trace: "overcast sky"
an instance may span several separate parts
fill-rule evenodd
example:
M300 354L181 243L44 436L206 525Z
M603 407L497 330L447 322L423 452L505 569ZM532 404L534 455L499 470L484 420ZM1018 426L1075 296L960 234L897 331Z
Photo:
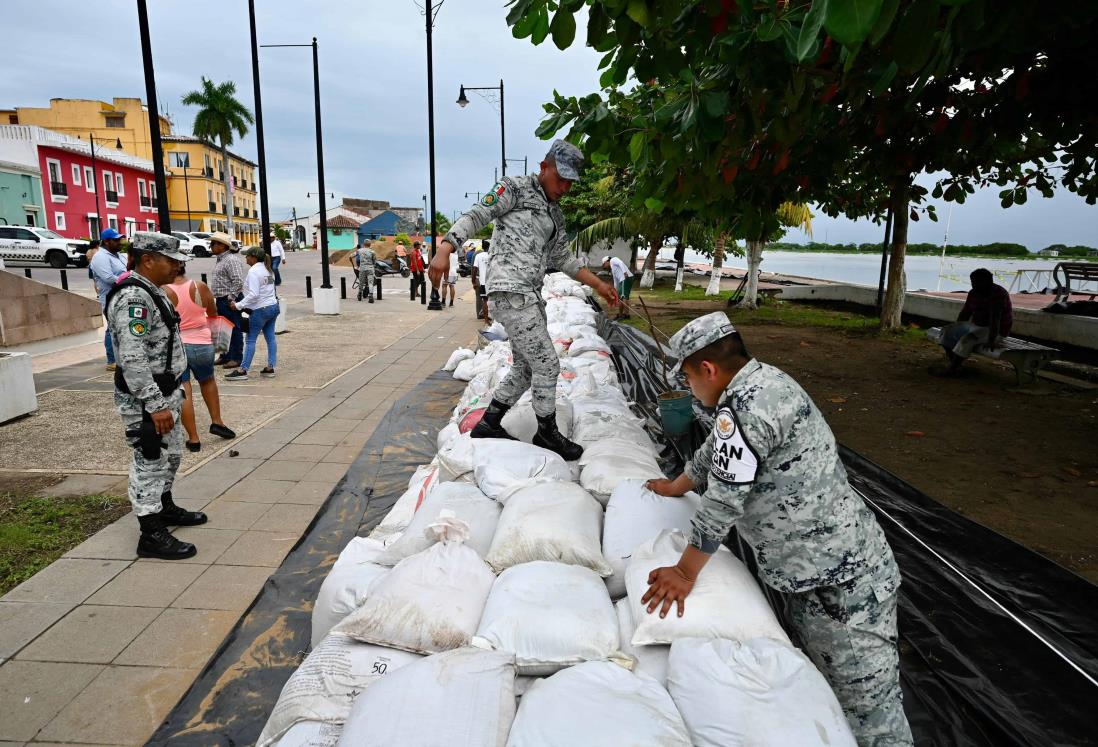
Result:
M384 199L398 206L418 206L428 189L425 27L423 17L414 0L256 0L260 44L319 42L327 190L340 197ZM510 37L503 0L446 0L438 14L434 34L437 196L439 210L451 215L492 185L499 160L499 115L496 106L471 93L465 110L455 104L460 84L484 86L505 82L508 158L529 157L534 171L548 145L533 134L554 88L567 95L597 90L597 54L579 45L561 53L548 41L539 47ZM145 97L135 0L38 0L5 6L6 73L0 77L0 106L47 106L50 98ZM148 0L159 99L178 132L190 133L194 111L178 103L183 94L199 86L201 76L236 82L241 101L253 108L247 0ZM316 210L316 175L311 58L309 49L260 50L271 213L275 220ZM1035 249L1054 243L1098 245L1098 209L1065 192L1047 201L1032 193L1028 205L1001 210L994 188L954 209L949 243L1019 242ZM832 220L821 216L815 220L815 240L837 242L879 241L884 230L865 221ZM939 205L940 223L912 223L911 241L941 242L948 205ZM250 159L257 160L254 133L232 147ZM521 173L522 164L511 164L509 173ZM807 240L796 233L789 240Z

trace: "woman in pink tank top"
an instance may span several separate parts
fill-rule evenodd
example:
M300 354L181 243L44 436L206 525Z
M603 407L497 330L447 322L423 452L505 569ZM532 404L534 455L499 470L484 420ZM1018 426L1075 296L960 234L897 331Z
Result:
M180 337L187 355L188 367L182 376L186 397L182 407L181 419L187 434L186 447L194 453L202 449L196 423L191 376L198 381L203 400L209 413L211 421L210 433L228 439L235 438L235 433L224 424L221 416L219 394L214 371L215 352L209 323L218 318L215 300L212 293L203 282L187 279L184 267L175 280L162 288L175 307L180 319Z

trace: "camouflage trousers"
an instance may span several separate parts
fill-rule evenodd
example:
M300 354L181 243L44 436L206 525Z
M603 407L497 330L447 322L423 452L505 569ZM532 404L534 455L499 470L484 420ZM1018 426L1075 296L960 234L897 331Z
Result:
M180 418L184 390L180 387L170 398L170 410L175 420L174 428L161 438L163 445L159 459L153 460L145 459L136 437L126 437L133 449L129 473L128 495L135 514L141 516L157 513L162 510L161 495L171 490L180 464L185 433ZM131 395L115 391L115 403L123 422L123 431L138 431L142 422L142 403Z
M836 586L821 587L792 596L789 601L792 622L806 653L832 686L860 747L909 746L914 742L902 705L902 694L900 690L896 605L899 576L895 565L890 563L884 568Z
M358 276L359 285L358 290L357 300L362 300L363 296L371 299L374 297L375 277L375 272L374 268L366 268L364 267L359 269Z
M532 406L537 415L553 415L555 411L556 384L560 373L560 363L548 332L545 311L538 296L532 294L509 292L495 292L488 295L489 310L492 318L500 322L506 330L511 344L513 363L511 371L494 393L494 399L506 405L514 405L528 388L532 388Z

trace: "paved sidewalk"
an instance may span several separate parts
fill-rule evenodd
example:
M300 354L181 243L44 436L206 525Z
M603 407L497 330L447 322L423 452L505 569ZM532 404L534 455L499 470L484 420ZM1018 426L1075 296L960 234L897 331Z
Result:
M106 528L0 599L0 745L61 744L142 745L180 698L302 534L390 406L443 364L455 346L473 344L478 326L471 312L471 293L455 309L426 314L424 322L319 389L309 392L281 415L232 445L238 456L221 453L179 479L173 492L181 505L210 514L207 526L177 529L177 537L196 543L199 555L185 562L136 560L137 521L131 514Z

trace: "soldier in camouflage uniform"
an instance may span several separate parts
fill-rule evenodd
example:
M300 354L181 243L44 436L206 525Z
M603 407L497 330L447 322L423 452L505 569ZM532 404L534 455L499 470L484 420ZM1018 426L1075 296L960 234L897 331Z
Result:
M708 407L717 407L712 433L677 480L652 480L648 487L662 495L679 496L696 486L706 486L702 503L693 520L689 546L676 566L653 570L643 602L663 616L676 604L679 614L699 572L735 524L740 537L754 549L763 583L789 596L793 624L805 650L834 689L860 745L911 745L913 739L902 708L897 643L896 604L900 575L891 550L875 517L849 484L830 428L806 392L787 373L751 358L725 313L717 312L691 321L669 341L695 396Z
M359 285L357 297L358 302L362 300L364 293L368 296L369 303L374 303L374 293L376 262L376 253L370 248L372 243L368 240L364 240L361 247L356 251L355 256L358 269L358 279Z
M539 425L533 444L552 450L567 460L579 459L583 449L559 433L555 418L555 392L560 363L549 335L544 306L540 293L547 267L552 267L590 286L615 307L619 299L613 288L590 272L568 250L563 216L557 203L579 176L584 157L577 147L557 139L541 164L540 173L521 177L503 177L484 198L452 226L431 263L429 273L436 288L448 274L449 254L487 224L494 223L492 242L492 264L487 286L490 315L504 326L510 339L514 364L509 375L495 391L493 401L471 435L475 437L511 438L500 424L505 413L532 384L533 405Z
M174 236L140 231L134 235L130 251L135 259L134 272L110 291L105 304L105 313L116 353L115 400L128 441L133 448L128 494L142 530L137 550L139 556L176 560L196 555L195 545L177 540L168 529L169 525L188 526L206 523L205 514L186 510L174 504L171 489L180 463L184 433L179 417L184 395L179 380L188 365L173 307L159 287L172 281L187 257L178 251L179 241Z

